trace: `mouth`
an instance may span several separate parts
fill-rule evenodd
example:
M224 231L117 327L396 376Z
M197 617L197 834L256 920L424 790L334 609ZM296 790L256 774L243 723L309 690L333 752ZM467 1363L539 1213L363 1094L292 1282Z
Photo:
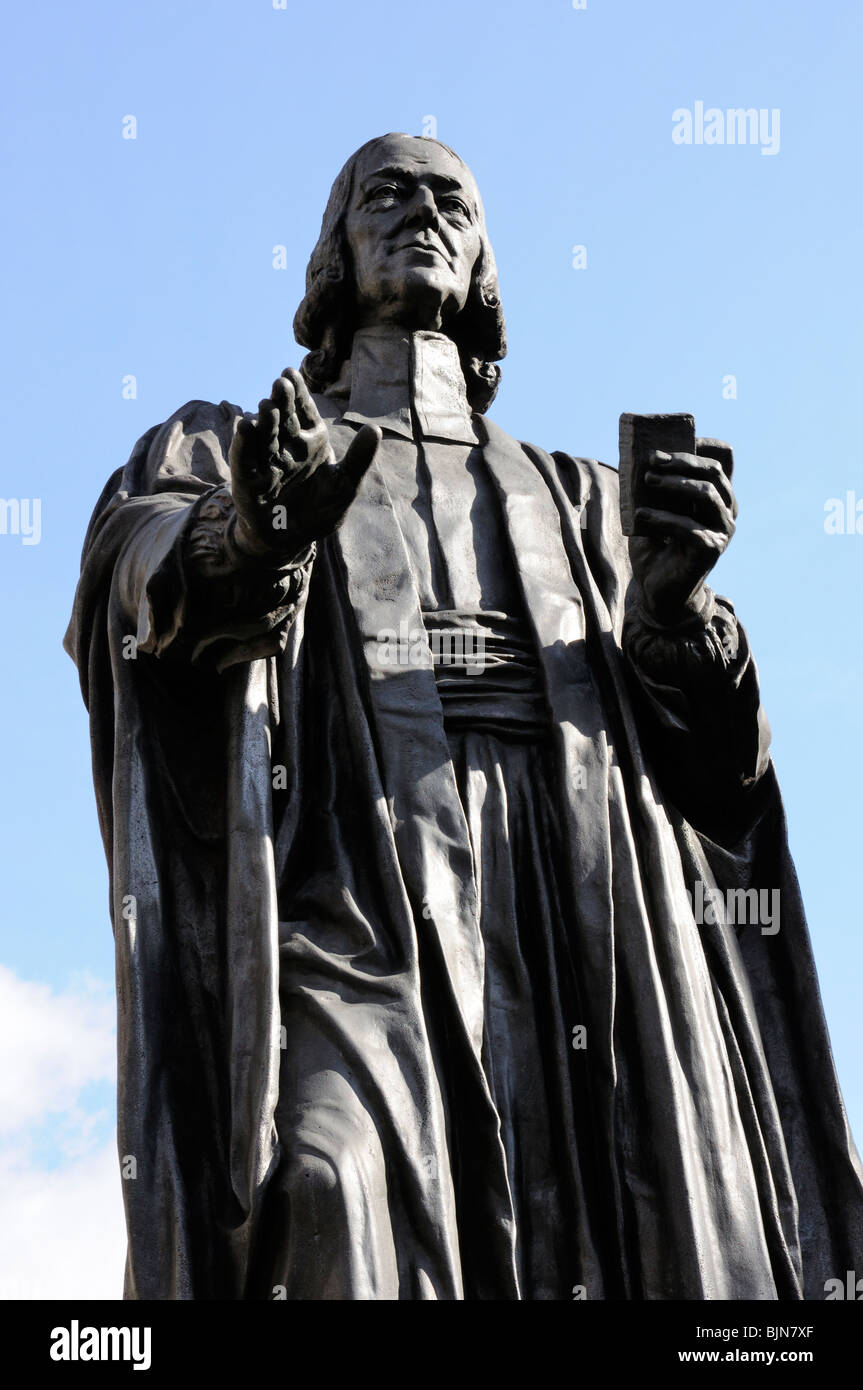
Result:
M427 243L419 242L409 242L392 248L391 254L406 251L416 251L435 256L442 260L445 264L449 264L448 259L440 249Z

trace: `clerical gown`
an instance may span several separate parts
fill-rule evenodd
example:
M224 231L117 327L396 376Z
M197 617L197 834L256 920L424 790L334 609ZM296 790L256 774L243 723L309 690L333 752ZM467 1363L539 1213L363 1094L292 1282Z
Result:
M838 1089L749 647L730 603L712 595L702 616L673 631L657 627L640 608L619 524L617 472L599 463L520 444L468 407L456 347L442 334L363 330L333 391L315 398L338 458L366 419L382 426L383 444L339 530L278 571L241 563L225 538L232 507L227 456L240 408L193 401L146 435L104 490L89 530L67 648L77 661L91 718L97 800L111 877L119 1014L119 1137L129 1238L126 1297L173 1299L821 1299L826 1280L863 1265L863 1180Z

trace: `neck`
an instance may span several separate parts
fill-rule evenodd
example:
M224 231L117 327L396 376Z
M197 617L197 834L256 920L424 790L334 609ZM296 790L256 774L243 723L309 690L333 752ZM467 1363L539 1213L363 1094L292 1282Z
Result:
M357 331L364 331L380 327L392 329L401 329L407 332L427 331L432 332L442 332L444 306L436 295L430 302L417 299L415 303L407 304L399 300L387 305L376 302L366 313L360 304L357 322L358 326Z

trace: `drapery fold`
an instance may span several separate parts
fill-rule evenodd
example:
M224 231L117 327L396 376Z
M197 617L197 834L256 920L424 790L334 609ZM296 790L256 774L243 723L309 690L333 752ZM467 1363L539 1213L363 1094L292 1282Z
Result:
M340 530L320 546L309 577L279 629L220 626L222 668L191 660L183 641L198 599L185 570L183 538L201 499L224 484L238 408L193 402L143 441L105 490L89 533L67 648L77 661L91 717L97 799L111 875L119 1009L119 1146L138 1174L124 1183L129 1239L126 1296L144 1298L268 1298L279 1285L293 1297L520 1298L517 1223L500 1123L483 1063L486 970L471 837L431 664L392 669L380 664L379 632L423 626L410 565L380 467L374 463ZM655 727L663 690L635 673L622 647L630 578L611 468L519 445L486 420L484 458L501 500L506 538L534 631L550 710L562 832L557 873L586 1049L567 1058L576 1110L592 1234L572 1249L573 1278L592 1298L816 1298L863 1255L861 1171L845 1122L773 771L760 758L758 786L723 792L722 840L684 818L688 792L679 764L669 799L665 735ZM760 887L781 891L781 930L695 921L690 897L699 881L705 890ZM745 653L735 708L764 744L755 674ZM678 700L672 734L697 768L699 729L686 727ZM327 411L337 456L354 433Z

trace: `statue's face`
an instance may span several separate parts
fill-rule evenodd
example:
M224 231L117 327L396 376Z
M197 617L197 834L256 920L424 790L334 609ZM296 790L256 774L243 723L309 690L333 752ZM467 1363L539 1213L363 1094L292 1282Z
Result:
M352 258L360 326L393 322L413 329L438 329L466 304L472 272L481 249L478 194L469 170L438 144L407 136L387 136L370 147L355 170L353 191L344 226Z

